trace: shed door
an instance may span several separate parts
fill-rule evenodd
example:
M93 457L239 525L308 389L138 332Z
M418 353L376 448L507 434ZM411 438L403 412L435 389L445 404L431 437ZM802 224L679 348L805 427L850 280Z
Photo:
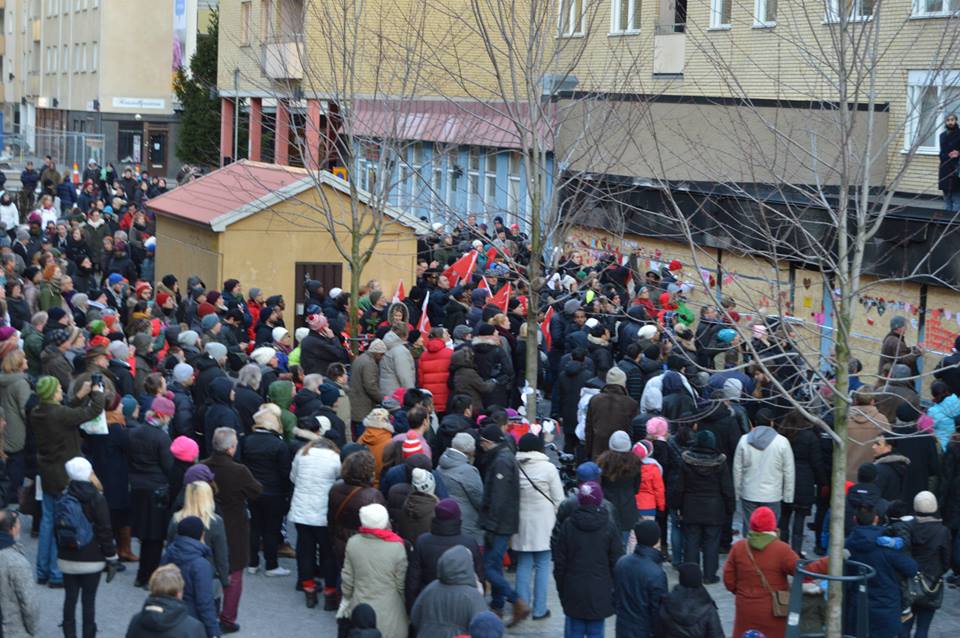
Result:
M342 287L343 264L339 262L297 262L295 266L296 316L296 327L303 325L304 301L306 297L305 282L310 279L315 279L322 283L326 292L335 287Z

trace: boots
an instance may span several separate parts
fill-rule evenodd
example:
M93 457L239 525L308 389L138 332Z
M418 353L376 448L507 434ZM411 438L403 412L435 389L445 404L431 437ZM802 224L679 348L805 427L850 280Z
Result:
M337 611L340 604L340 595L336 588L324 588L324 611Z
M83 638L95 638L97 634L98 627L94 622L89 624L85 623L83 625Z
M306 606L311 609L316 607L318 603L318 596L316 590L305 590Z
M137 555L133 554L131 547L131 528L128 526L119 529L117 536L117 554L120 560L124 562L137 562L139 559Z
M512 605L512 617L510 622L507 626L512 628L527 618L531 614L531 609L523 599L518 597Z

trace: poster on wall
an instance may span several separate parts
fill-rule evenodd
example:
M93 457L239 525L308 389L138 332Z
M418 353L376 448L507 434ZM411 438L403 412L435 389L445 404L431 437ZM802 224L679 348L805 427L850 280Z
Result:
M174 74L186 64L185 55L185 51L187 36L187 0L175 0L174 6L173 25L172 70Z

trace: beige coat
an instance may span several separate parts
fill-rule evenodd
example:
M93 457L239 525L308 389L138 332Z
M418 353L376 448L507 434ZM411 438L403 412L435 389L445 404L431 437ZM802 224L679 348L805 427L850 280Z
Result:
M376 612L378 628L384 638L408 638L408 618L405 605L404 591L407 566L406 550L403 543L386 541L364 534L355 534L347 543L342 578L343 603L337 617L349 617L354 607L362 603L370 604Z
M847 461L846 480L857 483L857 473L860 466L866 463L872 463L874 456L871 444L877 437L890 430L887 418L873 405L855 406L850 408L847 425L847 434L848 442L846 455Z
M556 510L564 499L563 489L558 470L549 460L547 456L540 452L517 452L516 458L520 468L519 477L519 525L518 532L512 536L511 547L516 551L549 551L551 535L556 519Z

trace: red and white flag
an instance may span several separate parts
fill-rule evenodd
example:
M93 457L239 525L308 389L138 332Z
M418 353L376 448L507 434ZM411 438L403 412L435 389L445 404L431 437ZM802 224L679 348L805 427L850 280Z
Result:
M392 299L392 303L398 303L402 302L405 298L405 294L403 281L400 280L397 287L394 295Z
M505 314L508 310L511 293L511 284L508 282L495 294L491 298L488 302L489 303L496 305L501 308Z
M422 305L420 319L418 323L417 328L425 339L432 328L431 324L429 320L427 311L430 294L428 291Z
M554 311L553 307L551 305L546 312L543 320L540 325L540 329L544 337L544 342L546 346L546 350L549 352L552 347L552 339L550 331L550 324Z
M485 276L483 276L480 281L477 287L479 289L485 289L489 291L491 290L488 281L487 281Z
M477 250L472 250L464 255L444 270L442 274L448 278L451 286L455 286L461 281L470 281L477 259Z

